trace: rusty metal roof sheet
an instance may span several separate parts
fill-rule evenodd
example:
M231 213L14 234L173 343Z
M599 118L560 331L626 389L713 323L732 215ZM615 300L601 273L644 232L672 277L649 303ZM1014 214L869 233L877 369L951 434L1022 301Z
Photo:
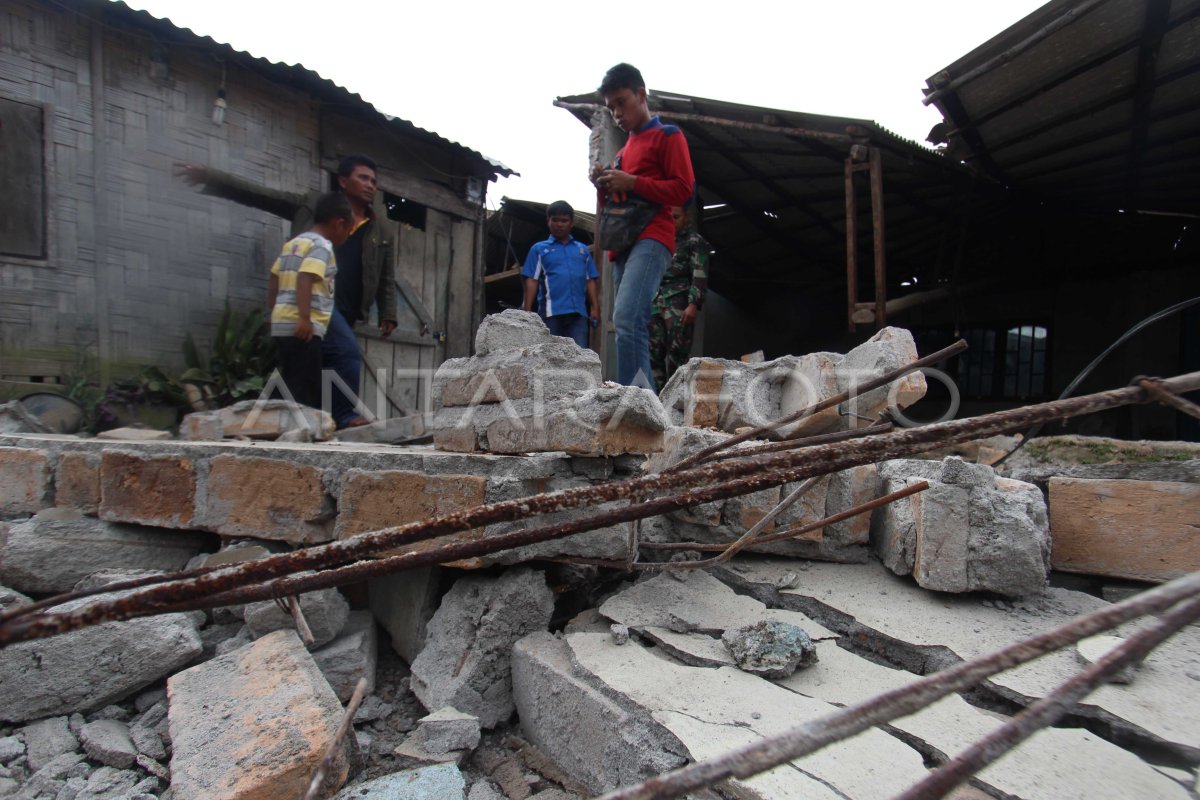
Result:
M935 105L946 120L931 132L931 141L948 144L949 152L1005 184L1046 199L1102 211L1121 209L1200 214L1200 101L1200 0L1054 0L928 79L925 103Z

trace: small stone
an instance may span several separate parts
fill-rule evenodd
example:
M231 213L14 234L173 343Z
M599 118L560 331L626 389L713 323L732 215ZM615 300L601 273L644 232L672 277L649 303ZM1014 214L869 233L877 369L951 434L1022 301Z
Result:
M744 671L771 679L785 678L795 672L797 668L809 666L817 662L816 649L807 633L796 625L772 620L764 620L754 624L724 631L722 640L740 668Z
M67 753L73 753L80 747L77 735L70 729L67 716L57 716L31 723L22 729L29 766L35 772L55 757Z
M424 748L427 752L437 755L463 750L470 750L478 746L481 737L479 719L472 715L463 713L452 707L444 707L418 721L419 729L425 734Z
M112 719L101 719L82 726L80 734L81 742L85 751L89 757L108 766L123 770L133 766L138 751L131 738L128 726L123 722Z
M353 719L354 724L361 724L378 720L385 719L395 711L395 706L384 701L376 695L369 695L360 705Z
M166 783L170 783L170 772L165 766L154 759L145 754L139 753L135 760L137 766Z
M7 736L0 739L0 763L7 764L25 754L26 750L24 743L17 736Z
M161 738L154 730L136 723L129 728L130 737L139 753L143 754L157 760L162 760L167 758L166 750Z
M630 633L628 626L621 624L613 624L610 629L613 640L616 645L625 645L629 640Z
M383 800L402 797L408 800L463 800L465 789L465 781L459 769L452 764L441 764L394 773L346 788L336 796L333 800Z

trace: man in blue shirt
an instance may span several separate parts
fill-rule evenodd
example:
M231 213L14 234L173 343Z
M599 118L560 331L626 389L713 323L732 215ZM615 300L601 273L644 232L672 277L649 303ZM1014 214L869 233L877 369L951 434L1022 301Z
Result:
M588 347L588 325L598 326L600 315L598 292L599 275L589 248L571 236L574 219L574 209L564 201L556 201L547 207L547 221L551 236L532 246L521 272L524 280L523 310L532 311L536 300L537 310L553 335L572 338L582 349Z

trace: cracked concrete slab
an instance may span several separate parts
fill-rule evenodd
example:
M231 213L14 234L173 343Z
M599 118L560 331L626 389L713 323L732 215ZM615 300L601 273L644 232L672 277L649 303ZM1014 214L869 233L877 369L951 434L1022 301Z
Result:
M707 669L677 665L632 642L619 647L603 634L579 633L565 637L575 663L623 697L637 704L662 726L682 742L693 759L709 758L761 737L775 735L805 721L819 718L836 710L830 704L794 693L763 679L732 668ZM880 730L872 729L760 776L742 781L752 796L779 798L789 797L874 798L894 795L926 775L920 753Z
M751 597L737 594L728 586L704 571L694 570L667 575L661 574L641 582L609 599L600 606L599 613L615 622L634 628L659 627L678 633L697 632L719 635L729 628L736 628L762 620L785 622L804 629L813 640L835 638L835 634L800 612L768 608L761 602Z
M1107 605L1106 601L1083 593L1054 588L1013 603L998 603L975 594L951 595L924 591L909 578L896 576L876 562L858 565L812 563L796 588L777 590L781 575L796 566L789 560L751 557L742 559L717 574L723 579L777 598L781 605L820 615L822 607L833 611L825 621L835 627L832 616L868 638L896 640L886 646L898 651L906 649L911 657L931 660L928 668L939 668L958 659L970 660L1057 626L1076 616ZM1200 630L1189 626L1155 650L1145 662L1134 684L1103 686L1091 694L1078 710L1104 725L1115 724L1154 743L1163 744L1190 761L1200 760L1200 669ZM1067 648L992 677L987 684L1003 697L1023 705L1050 692L1079 670L1073 648ZM1133 628L1124 625L1117 634Z
M977 775L980 780L1001 795L1030 800L1120 800L1133 797L1188 798L1186 790L1135 755L1084 730L1052 728L1043 730ZM819 662L776 683L790 690L837 705L850 705L919 679L914 673L882 666L843 649L833 642L818 642ZM955 693L918 712L891 722L898 731L919 741L915 746L941 760L955 755L1002 725L1005 717L975 708Z

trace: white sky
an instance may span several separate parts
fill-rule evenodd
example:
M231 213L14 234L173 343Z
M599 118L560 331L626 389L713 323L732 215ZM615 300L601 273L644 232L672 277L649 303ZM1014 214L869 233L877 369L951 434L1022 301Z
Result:
M263 58L302 65L360 95L381 110L497 159L523 174L488 185L489 206L495 207L503 195L546 202L562 198L585 210L594 203L594 193L586 179L587 129L566 111L551 106L555 97L592 91L610 65L626 60L640 68L651 89L804 112L871 119L905 137L921 142L940 115L920 103L925 79L1039 7L1043 0L824 0L665 3L655 2L560 3L375 0L343 2L292 0L127 0L128 4Z

